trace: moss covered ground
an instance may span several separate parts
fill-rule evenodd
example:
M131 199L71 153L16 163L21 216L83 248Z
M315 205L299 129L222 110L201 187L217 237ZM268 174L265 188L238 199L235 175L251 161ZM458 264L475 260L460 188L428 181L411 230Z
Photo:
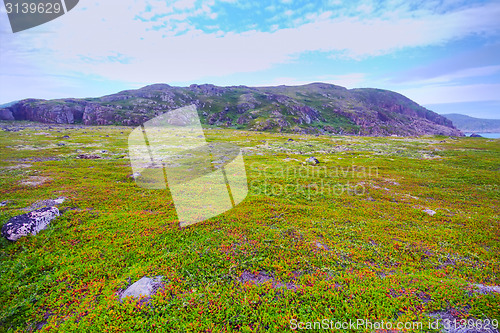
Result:
M14 243L0 239L0 331L159 332L284 332L316 322L342 323L352 321L403 323L407 326L392 331L439 332L447 320L500 321L500 294L483 286L500 286L500 230L499 225L500 141L480 138L315 136L208 129L205 134L210 141L229 141L243 147L249 188L248 197L237 207L221 215L186 228L179 227L169 190L144 190L135 184L127 154L127 136L133 128L65 126L2 122L0 134L0 203L0 225L38 201L63 197L68 198L59 207L64 213L36 236L25 237ZM164 284L150 299L119 301L120 292L143 276L163 276ZM347 332L382 332L382 326L366 326L338 329ZM301 162L314 155L321 164L305 165ZM84 154L102 157L97 159L77 158ZM429 325L441 318L440 328ZM423 323L410 328L409 323Z

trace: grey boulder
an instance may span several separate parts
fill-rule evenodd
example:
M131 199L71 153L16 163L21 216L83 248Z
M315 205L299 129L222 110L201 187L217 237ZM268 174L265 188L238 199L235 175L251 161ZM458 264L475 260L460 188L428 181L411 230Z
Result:
M120 300L124 300L127 297L139 298L142 297L149 297L155 293L157 289L161 287L162 283L161 284L162 276L157 277L153 278L144 277L139 280L127 288L120 296Z
M15 241L24 236L30 235L35 235L39 232L47 227L51 221L60 215L59 209L56 207L46 207L28 213L13 217L9 221L2 226L1 235L10 241Z
M306 163L313 165L316 165L320 163L319 160L312 156L310 157L307 159L306 158Z

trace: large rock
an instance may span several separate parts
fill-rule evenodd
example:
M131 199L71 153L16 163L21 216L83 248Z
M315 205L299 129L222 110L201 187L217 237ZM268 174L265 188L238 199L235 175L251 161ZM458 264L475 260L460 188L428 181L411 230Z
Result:
M154 294L161 285L162 275L157 277L153 278L144 277L139 280L130 286L124 291L120 297L120 300L124 300L127 297L139 298L142 297L149 297Z
M36 210L29 213L13 217L2 227L1 235L11 241L15 241L22 237L30 234L35 235L40 231L46 228L52 220L60 215L58 207L47 207Z
M7 109L0 109L0 120L15 120L15 119L11 111Z

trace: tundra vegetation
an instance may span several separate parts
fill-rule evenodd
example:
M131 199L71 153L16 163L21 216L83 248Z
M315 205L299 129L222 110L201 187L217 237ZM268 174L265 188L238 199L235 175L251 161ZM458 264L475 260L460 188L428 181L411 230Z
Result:
M206 129L208 142L230 142L243 148L250 193L235 209L200 223L180 229L169 190L145 190L135 184L127 153L127 138L132 128L115 126L47 125L23 122L1 122L0 141L0 225L44 199L67 198L59 207L63 214L37 235L24 237L15 242L0 239L0 331L50 331L119 332L146 331L192 332L282 332L290 329L290 322L311 322L326 319L340 322L358 319L391 322L429 322L439 318L500 320L500 258L499 197L500 149L499 140L436 136L412 137L370 137L269 133L231 129ZM122 303L119 296L128 286L144 277L162 276L162 284L155 294L145 299L126 298ZM320 164L303 163L313 155ZM424 327L421 332L436 332L440 330Z

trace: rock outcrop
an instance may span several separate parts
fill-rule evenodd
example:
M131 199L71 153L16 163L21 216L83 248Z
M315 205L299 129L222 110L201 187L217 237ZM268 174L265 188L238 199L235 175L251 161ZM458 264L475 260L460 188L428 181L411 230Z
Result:
M58 207L45 207L28 213L13 217L9 221L2 226L1 235L10 241L15 241L24 236L30 235L35 235L39 232L47 227L51 221L60 215Z
M0 112L0 120L6 120L10 121L15 120L15 119L11 110L9 109L1 109Z

